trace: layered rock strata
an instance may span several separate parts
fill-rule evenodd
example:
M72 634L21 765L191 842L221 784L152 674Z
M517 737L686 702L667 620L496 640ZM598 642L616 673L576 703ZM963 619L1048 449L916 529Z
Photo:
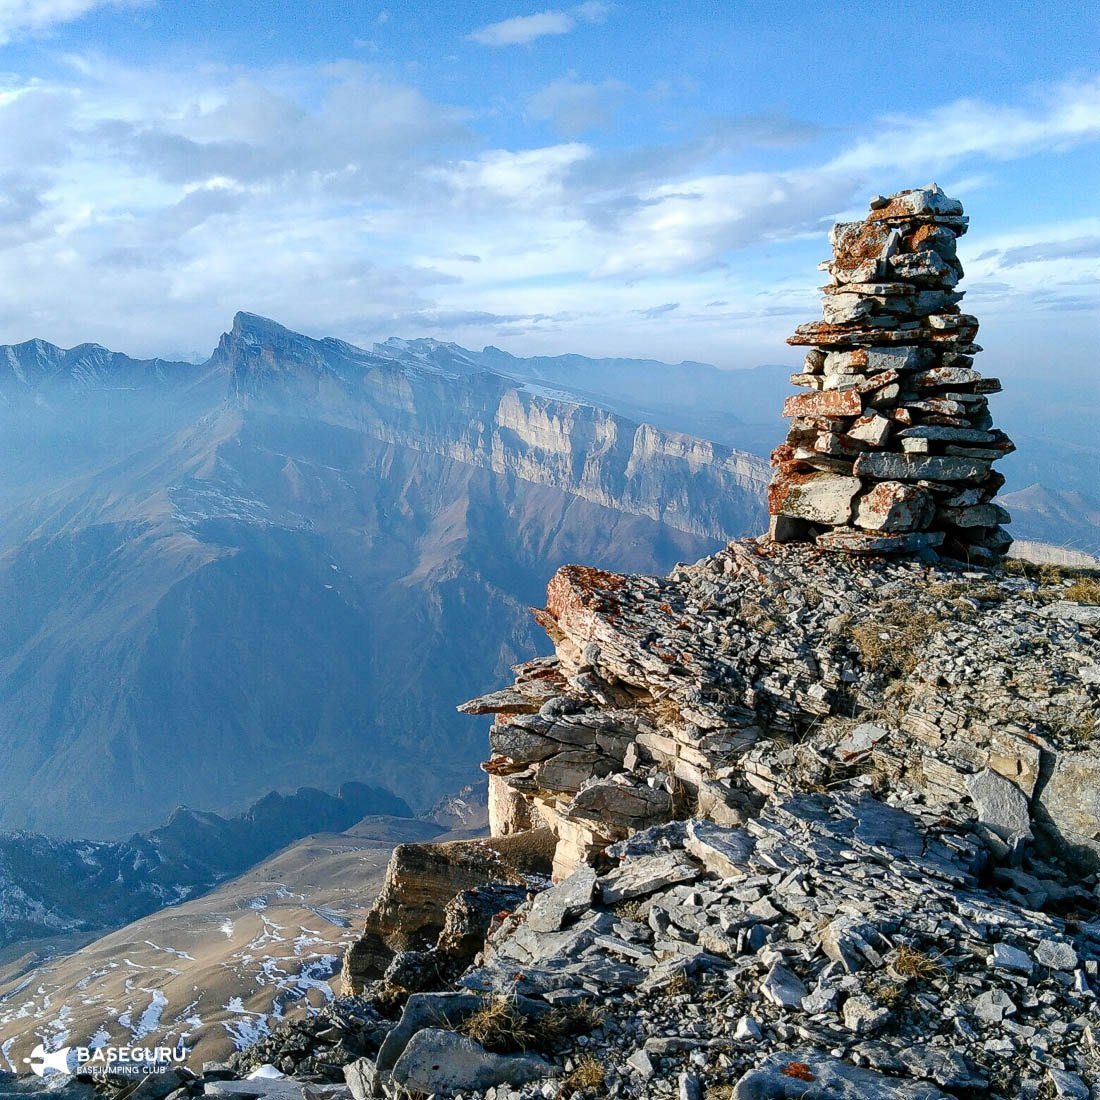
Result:
M961 204L934 185L874 199L865 221L835 224L830 234L834 257L820 266L828 273L822 320L800 326L787 343L810 346L803 369L790 380L811 392L787 398L783 414L791 420L787 440L772 453L775 475L769 489L772 537L781 542L814 540L822 548L865 553L942 550L967 562L990 562L1003 555L1012 541L1003 528L1010 515L992 500L1005 480L991 465L1015 448L1006 435L993 427L987 396L1002 389L998 380L981 376L974 368L978 321L960 310L962 270L955 243L968 227Z
M545 828L518 835L425 844L400 844L393 851L380 894L368 912L362 936L346 951L341 978L345 991L355 993L388 972L396 956L434 952L416 960L415 968L428 974L461 970L478 949L466 943L468 927L487 927L490 916L514 903L517 887L522 898L529 880L547 877L555 838ZM407 978L395 979L395 984L407 989L412 984ZM407 957L403 962L406 972L414 961Z
M1089 776L1100 780L1100 758L1090 741L1100 699L1100 609L1058 598L1074 589L1006 573L970 572L949 563L926 564L907 558L858 558L763 539L734 542L717 554L662 578L623 575L575 566L563 567L550 582L546 607L535 612L555 645L555 655L517 666L514 686L464 705L465 712L495 714L490 734L490 825L499 834L547 823L557 836L554 869L559 878L638 829L695 812L723 824L740 824L753 814L762 796L843 775L849 768L872 769L881 784L911 790L927 805L976 814L997 849L1014 850L1036 831L1092 864L1100 857L1100 807L1088 792Z

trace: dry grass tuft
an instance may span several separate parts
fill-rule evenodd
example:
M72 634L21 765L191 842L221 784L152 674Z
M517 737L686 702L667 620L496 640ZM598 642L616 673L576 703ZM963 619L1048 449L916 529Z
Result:
M1100 579L1087 577L1079 580L1064 590L1062 594L1065 599L1083 604L1096 605L1100 604Z
M919 658L919 649L935 631L943 625L937 617L927 612L917 610L904 601L892 600L883 603L874 609L873 617L852 628L851 634L865 667L890 676L904 675L914 668Z
M929 981L944 977L946 972L937 959L903 943L897 949L889 964L900 977Z
M867 988L868 994L887 1008L893 1008L901 999L905 991L905 982L895 982L879 979L870 983Z
M674 974L664 988L664 992L671 997L684 995L691 992L691 983L685 971L681 970Z
M487 998L480 1008L458 1025L457 1030L488 1050L503 1053L519 1050L526 1050L535 1045L536 1037L536 1021L520 1012L505 997Z
M579 1059L574 1068L562 1080L559 1095L563 1100L579 1092L597 1090L602 1088L605 1082L605 1071L601 1062L593 1054L586 1054Z
M591 1031L603 1022L604 1010L586 1001L578 1005L556 1008L537 1016L522 1013L514 1002L506 997L493 997L484 999L480 1008L458 1025L456 1030L488 1050L500 1053L509 1053L534 1049L546 1050L566 1037Z
M649 909L644 900L631 899L612 906L612 911L618 918L644 924Z

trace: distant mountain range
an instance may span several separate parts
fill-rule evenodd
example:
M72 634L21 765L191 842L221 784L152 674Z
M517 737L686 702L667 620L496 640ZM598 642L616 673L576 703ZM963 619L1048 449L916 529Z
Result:
M0 828L114 839L157 824L167 800L228 813L267 791L356 780L387 787L420 809L477 776L485 729L453 712L456 703L504 679L509 664L536 652L528 605L542 603L547 577L563 562L577 560L632 570L665 571L678 560L694 560L732 536L762 530L768 466L754 455L623 417L549 382L506 377L452 345L392 342L367 352L336 340L310 340L259 317L241 313L209 361L201 365L132 360L89 344L66 352L37 340L0 351Z
M305 787L288 796L272 793L231 819L179 807L164 825L123 842L60 840L26 832L0 835L0 948L19 941L118 926L200 893L224 879L237 875L289 844L315 832L341 832L370 815L412 817L408 804L386 791L355 783L342 786L336 795Z

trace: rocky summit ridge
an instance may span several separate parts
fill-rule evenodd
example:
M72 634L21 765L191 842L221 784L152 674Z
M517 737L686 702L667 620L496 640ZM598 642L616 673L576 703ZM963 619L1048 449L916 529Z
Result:
M1095 577L1013 564L997 570L887 556L855 557L763 538L741 541L661 579L568 566L555 574L537 618L554 642L554 655L517 666L514 684L462 708L495 715L488 763L492 840L397 848L363 940L344 960L348 995L312 1019L288 1024L232 1061L241 1078L269 1064L280 1080L192 1082L209 1095L297 1097L326 1081L333 1097L452 1095L507 1100L582 1096L944 1100L1089 1097L1100 1080L1100 935L1097 704L1100 699L1100 608Z

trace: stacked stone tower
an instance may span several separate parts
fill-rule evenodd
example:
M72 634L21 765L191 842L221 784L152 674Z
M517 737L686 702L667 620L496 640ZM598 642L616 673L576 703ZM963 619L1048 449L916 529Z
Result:
M768 491L772 538L779 542L812 541L823 548L870 554L941 549L950 556L973 562L991 562L1003 555L1012 541L1003 528L1010 515L992 499L1005 480L991 464L1015 448L1006 435L993 427L986 396L1002 389L997 379L984 378L973 369L978 321L958 308L963 294L955 289L963 273L956 255L956 241L968 228L961 204L934 185L874 199L865 221L835 224L830 234L834 257L820 266L830 274L824 297L824 320L801 325L787 343L810 346L803 371L790 379L810 392L789 397L783 408L791 423L786 441L772 453L775 475Z

